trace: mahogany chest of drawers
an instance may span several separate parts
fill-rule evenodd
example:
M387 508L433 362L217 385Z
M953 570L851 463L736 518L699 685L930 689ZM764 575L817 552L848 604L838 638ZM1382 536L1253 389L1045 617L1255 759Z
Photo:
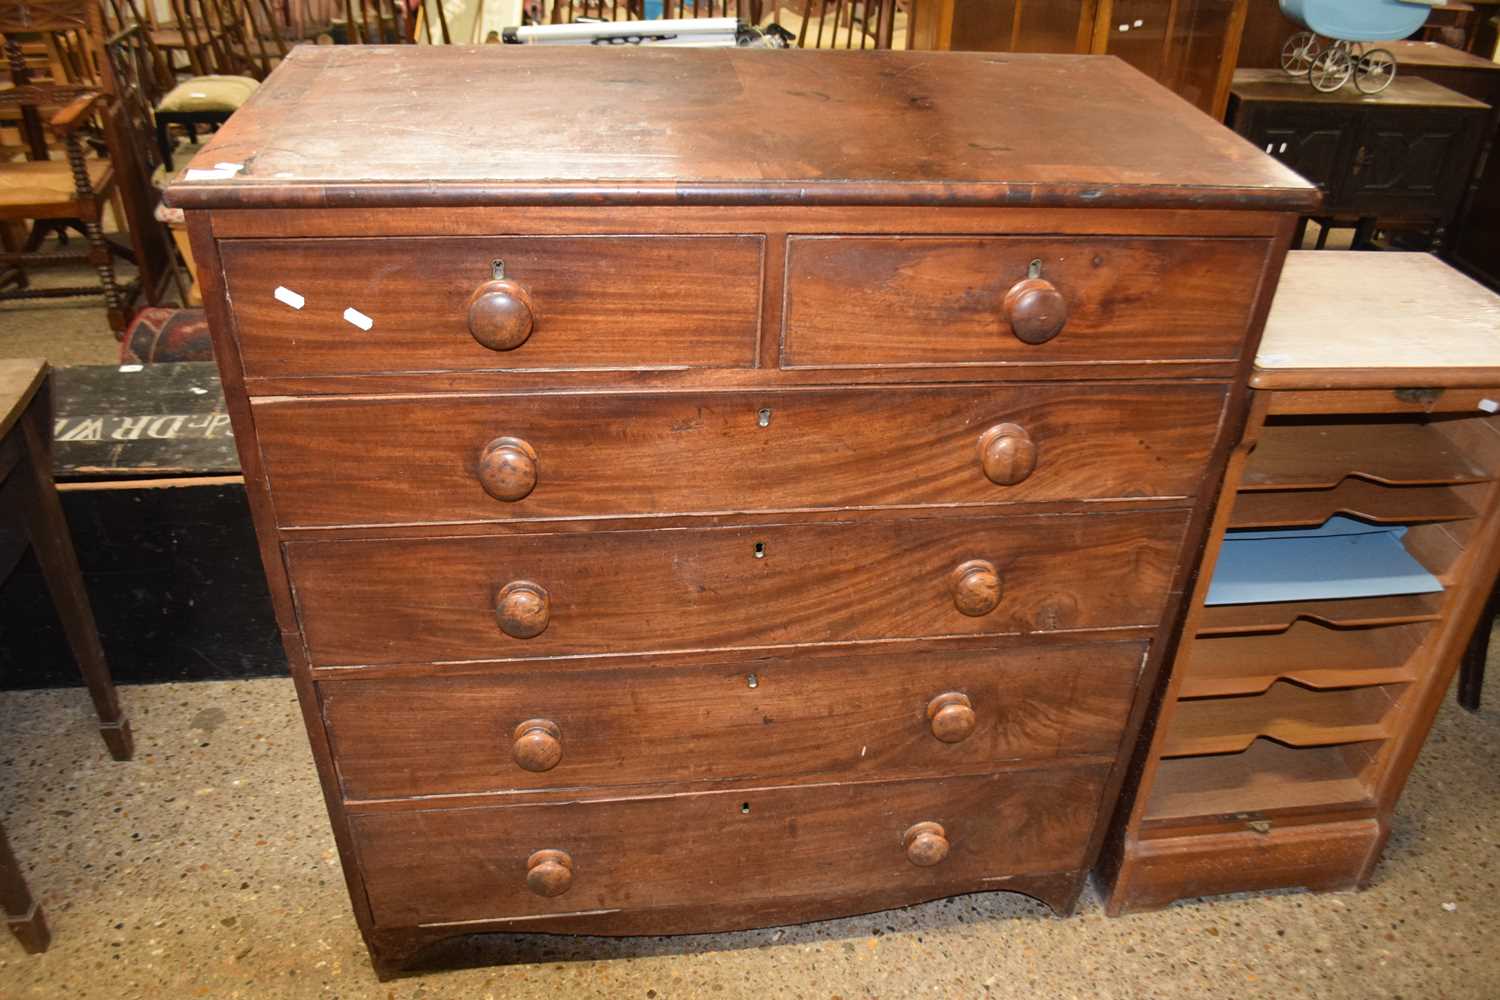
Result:
M1245 411L1243 381L1296 214L1314 207L1314 188L1115 59L907 53L299 47L168 192L186 210L260 542L356 914L382 976L442 936L487 931L653 934L727 929L845 915L980 890L1020 890L1068 912L1092 865L1204 536L1206 514Z

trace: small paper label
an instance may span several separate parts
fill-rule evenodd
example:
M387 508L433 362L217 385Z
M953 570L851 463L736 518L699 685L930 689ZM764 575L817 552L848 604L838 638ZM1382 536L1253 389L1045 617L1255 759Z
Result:
M1486 398L1478 402L1478 408L1482 411L1488 413L1493 414L1500 410L1500 404L1493 400Z
M122 373L134 373L142 371L145 365L140 364L128 364L119 366L118 370Z
M189 168L183 175L183 179L188 181L203 180L209 180L232 179L238 171L215 169Z
M369 331L373 325L373 321L370 317L351 307L345 310L343 314L343 319L353 325L364 331Z
M277 286L274 291L273 294L276 299L294 309L302 309L305 303L305 297L283 286Z

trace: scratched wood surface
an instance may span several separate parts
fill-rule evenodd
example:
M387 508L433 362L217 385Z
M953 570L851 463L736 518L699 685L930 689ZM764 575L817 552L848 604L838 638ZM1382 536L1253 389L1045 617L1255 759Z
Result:
M152 364L133 372L117 366L75 366L53 369L54 474L65 479L124 479L161 476L232 475L240 470L217 368L213 363Z
M1146 643L1126 642L976 651L860 654L840 657L770 658L747 662L715 660L687 666L597 667L581 671L525 668L472 676L331 680L318 686L346 797L352 800L529 789L824 776L845 779L977 769L1005 762L1115 753ZM533 717L555 723L562 758L545 772L526 771L513 758L513 730ZM934 698L949 692L964 694L974 714L973 732L954 743L935 737L927 708Z
M1312 209L1318 197L1314 187L1120 61L1109 57L929 52L846 52L567 47L330 47L299 46L196 158L166 196L170 204L187 207L643 202L924 203L1194 207L1255 206L1294 211Z
M953 777L716 791L673 797L611 798L567 804L512 805L460 810L417 809L352 817L375 919L389 926L408 927L430 922L721 903L729 891L740 904L777 899L784 920L795 920L821 896L905 888L908 902L988 888L986 877L1075 870L1081 863L1106 768L1072 767ZM544 848L568 851L576 870L566 893L549 899L527 891L527 859ZM925 821L940 823L951 849L943 863L921 868L908 860L901 838L910 826Z
M504 521L562 517L649 516L675 513L915 505L980 504L1118 498L1185 498L1194 492L1213 441L1226 390L1222 385L1165 384L1144 386L1050 385L655 394L493 395L263 401L254 405L262 454L286 527L458 521ZM519 438L536 450L536 485L522 500L498 501L482 489L475 470L484 446L499 436ZM985 476L979 441L988 429L1005 423L1020 426L1036 447L1036 469L1015 485L997 485Z

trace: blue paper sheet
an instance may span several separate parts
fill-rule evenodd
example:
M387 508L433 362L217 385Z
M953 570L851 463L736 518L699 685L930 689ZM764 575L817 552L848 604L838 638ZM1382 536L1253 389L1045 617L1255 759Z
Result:
M1406 528L1374 525L1338 514L1317 528L1227 532L1205 603L1215 605L1349 598L1437 592L1443 585L1416 560L1400 542Z

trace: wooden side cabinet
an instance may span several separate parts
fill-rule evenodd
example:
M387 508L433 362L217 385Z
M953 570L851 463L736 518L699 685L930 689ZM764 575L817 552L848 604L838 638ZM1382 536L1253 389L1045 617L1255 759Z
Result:
M1362 95L1351 88L1332 94L1320 94L1304 81L1292 79L1279 70L1242 70L1235 72L1227 120L1237 132L1320 187L1325 193L1323 216L1365 219L1364 235L1372 235L1375 222L1420 226L1429 230L1434 250L1441 245L1463 199L1489 116L1489 106L1423 79L1401 77L1379 95Z
M1110 915L1153 909L1186 897L1290 887L1324 890L1359 887L1369 881L1389 830L1389 821L1500 565L1500 351L1492 333L1500 324L1500 298L1426 254L1291 253L1256 362L1251 421L1230 463L1205 557L1149 748L1138 764L1139 784L1123 801L1099 871Z

